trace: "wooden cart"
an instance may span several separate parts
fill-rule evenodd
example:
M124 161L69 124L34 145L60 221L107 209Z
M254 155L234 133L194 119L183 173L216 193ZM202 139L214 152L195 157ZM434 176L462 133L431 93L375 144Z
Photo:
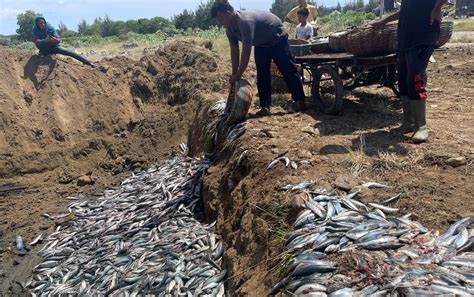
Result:
M394 92L396 96L399 96L397 69L397 54L392 54L383 56L365 57L357 57L348 53L322 53L295 57L296 63L301 65L301 69L302 74L309 72L309 79L303 78L304 84L311 85L311 96L316 106L324 113L334 115L340 113L343 107L344 92L353 90L359 87L373 85L377 85L390 88Z

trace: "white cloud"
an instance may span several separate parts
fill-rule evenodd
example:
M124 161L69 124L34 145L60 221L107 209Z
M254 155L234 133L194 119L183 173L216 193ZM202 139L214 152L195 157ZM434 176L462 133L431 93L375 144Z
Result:
M3 8L0 8L0 19L5 19L15 17L19 14L23 12L23 10L21 9Z

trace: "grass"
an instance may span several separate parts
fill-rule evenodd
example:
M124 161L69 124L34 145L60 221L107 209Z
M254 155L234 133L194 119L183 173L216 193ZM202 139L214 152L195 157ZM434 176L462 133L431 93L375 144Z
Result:
M400 157L396 152L392 152L380 151L378 154L378 158L374 161L372 165L372 169L377 169L383 171L387 171L400 170L407 171L405 172L411 171L420 166L425 157L423 153L416 152L412 154L410 154L406 157Z
M294 258L292 254L288 252L283 252L279 257L280 260L277 266L274 268L273 273L276 276L280 277L293 262Z
M171 32L165 31L152 34L146 34L130 33L119 36L115 36L103 37L94 35L92 36L84 36L64 37L61 44L66 48L75 50L87 56L93 60L99 60L105 57L111 57L119 55L125 55L131 58L138 59L142 56L145 48L155 48L170 40L193 40L199 43L205 41L212 41L214 50L219 53L228 52L228 43L225 35L225 31L220 28L214 27L208 30L175 30ZM36 48L33 42L23 42L18 44L12 45L13 48L26 51L35 50ZM127 43L136 43L139 47L128 49L122 47Z
M474 31L474 21L460 21L454 23L454 27L453 30L456 31Z
M366 169L367 165L367 158L365 152L365 137L362 133L359 137L359 141L358 145L354 148L350 147L347 147L346 161L349 163L351 170L351 174L356 177L360 175Z
M474 34L470 34L472 35L465 35L453 37L451 39L449 42L452 43L474 43Z

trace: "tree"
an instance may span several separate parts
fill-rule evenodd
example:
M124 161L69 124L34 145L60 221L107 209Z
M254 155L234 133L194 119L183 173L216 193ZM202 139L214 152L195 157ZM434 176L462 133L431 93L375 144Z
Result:
M153 23L151 20L144 18L140 19L138 19L138 33L143 34L155 33L156 31L153 27Z
M181 13L174 17L174 21L176 29L181 29L185 30L189 28L194 28L195 26L195 16L193 12L186 9Z
M79 35L86 35L87 29L88 29L88 25L87 22L83 19L78 25L78 31L77 31Z
M138 33L139 29L138 22L137 20L127 20L125 23L126 30L129 32L133 32Z
M201 29L206 30L213 26L218 25L215 21L211 16L211 10L212 6L215 1L213 0L209 0L205 3L201 2L195 12L195 26Z
M68 31L68 29L66 25L61 21L60 21L58 25L58 32L59 34L63 34L64 32Z
M283 20L291 9L296 6L296 1L292 0L275 0L272 4L270 11L281 19Z
M163 30L166 28L173 27L173 23L168 19L161 17L155 17L149 20L153 23L152 24L153 32L150 33L155 33L158 31Z
M96 18L92 24L93 25L88 26L87 32L86 35L100 35L101 31L102 22L103 22L101 17L97 17L99 18Z
M340 12L342 12L342 8L340 3L338 1L337 7L336 5L336 10Z
M321 5L317 7L318 15L318 17L322 17L328 15L334 11L334 10L338 10L334 7L327 7L323 5Z
M114 21L113 24L113 32L118 36L123 35L129 32L126 27L126 23L123 21Z
M364 10L367 12L371 12L379 6L380 2L379 0L369 0L368 4L365 6Z
M116 32L114 32L114 22L109 18L107 14L106 14L105 18L100 22L99 31L100 35L103 37L116 35Z
M32 40L32 38L34 22L35 16L42 15L31 10L28 10L23 13L17 15L17 22L18 28L16 31L18 35L18 40L25 41Z

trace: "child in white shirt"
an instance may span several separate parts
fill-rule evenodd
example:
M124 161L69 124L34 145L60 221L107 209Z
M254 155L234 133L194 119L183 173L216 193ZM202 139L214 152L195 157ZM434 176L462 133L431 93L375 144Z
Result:
M298 10L298 21L301 23L297 25L296 30L296 38L299 39L306 40L310 39L313 35L313 28L308 22L307 24L307 19L309 15L309 10L306 8L302 8Z

